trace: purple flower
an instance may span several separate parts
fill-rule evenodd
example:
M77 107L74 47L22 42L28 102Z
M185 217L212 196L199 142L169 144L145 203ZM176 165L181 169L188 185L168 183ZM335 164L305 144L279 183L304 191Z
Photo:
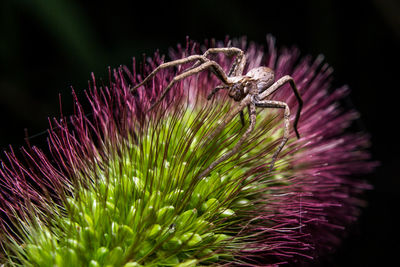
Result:
M206 137L225 111L234 105L224 92L219 92L211 102L205 98L218 83L217 79L207 72L192 76L175 85L158 107L148 112L149 107L158 99L164 89L177 73L190 66L190 64L162 71L147 84L132 92L132 88L165 60L157 53L137 70L134 62L133 71L124 66L110 72L110 84L98 87L94 78L87 95L91 108L92 119L87 118L76 97L76 113L69 119L54 120L49 131L49 154L35 147L21 150L24 161L19 160L12 149L6 153L7 161L0 170L0 203L2 244L11 262L28 262L30 258L40 262L55 254L69 257L79 264L111 263L117 265L137 266L150 263L192 265L202 262L222 265L227 264L257 266L310 261L338 245L346 227L356 219L362 204L361 195L371 185L357 178L373 169L377 164L369 160L367 135L360 133L352 133L345 131L358 115L356 111L343 109L339 104L349 91L346 86L333 90L330 83L332 70L319 56L314 60L310 57L301 58L296 48L276 50L274 40L270 35L267 39L268 52L261 46L246 42L245 38L234 40L229 44L246 51L247 64L244 72L259 66L267 66L274 70L276 80L285 75L293 76L304 103L298 127L301 137L297 139L293 131L272 172L268 172L268 165L281 136L281 113L269 109L259 112L257 128L238 154L220 164L206 177L200 181L195 180L196 175L232 145L241 133L240 125L234 122L210 145ZM203 53L208 47L226 47L229 41L217 42L212 40L201 46L191 41L169 52L172 60ZM288 85L278 90L270 99L286 102L292 110L296 110L298 103ZM232 58L219 55L213 57L226 72L232 63ZM81 255L82 246L88 254L102 254L96 258ZM58 238L55 246L46 236L53 235ZM103 201L105 209L98 208L97 204ZM36 234L38 229L43 229L43 236ZM111 209L116 217L108 216ZM122 241L122 234L130 238ZM95 234L104 230L104 235ZM138 246L134 240L141 240Z

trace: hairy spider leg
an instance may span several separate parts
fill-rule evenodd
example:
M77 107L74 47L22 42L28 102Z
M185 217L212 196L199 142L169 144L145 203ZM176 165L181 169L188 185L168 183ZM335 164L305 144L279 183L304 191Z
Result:
M252 102L249 106L250 120L250 124L246 131L232 149L213 162L203 171L196 177L196 180L204 177L208 175L212 170L215 166L231 157L231 156L239 151L240 147L254 129L255 128L256 120L256 108L255 106Z
M289 138L290 118L290 109L288 105L285 103L286 102L269 100L259 101L255 96L252 101L253 103L256 107L269 108L279 108L284 109L284 131L282 140L277 149L274 153L272 157L272 158L269 171L271 172L273 168L279 154L287 142Z
M144 84L150 79L154 76L161 70L167 68L172 67L183 64L198 60L202 61L203 63L210 60L201 55L193 55L186 58L176 60L164 63L160 65L156 68L141 82L132 88L132 91L136 90L138 88Z
M297 138L300 138L300 136L297 128L298 122L300 118L300 114L302 109L303 103L303 101L298 90L293 78L288 75L282 77L273 84L258 95L258 99L262 100L269 96L273 93L278 89L287 83L289 83L296 98L298 103L298 106L293 127L296 134Z
M213 54L222 53L228 56L237 54L237 56L234 64L236 63L238 57L243 58L244 54L244 53L241 49L234 47L225 47L223 48L210 48L203 53L203 56L207 58L210 54ZM234 65L231 66L231 68L229 72L228 71L228 76L230 76L234 73L234 76L242 75L245 63L245 59L244 61L243 67L240 71L240 67L237 72L237 70L233 68ZM198 61L190 68L194 68L198 66L202 62Z
M206 51L203 55L203 56L208 57L209 54L213 54L222 53L228 56L237 54L235 60L230 69L227 75L230 77L233 76L238 76L243 74L243 72L246 62L246 58L243 51L241 49L234 47L227 47L223 48L211 48Z
M246 63L246 57L243 51L241 50L240 49L241 53L239 53L235 59L234 63L232 65L230 70L228 74L229 77L234 76L238 76L243 75L244 68ZM244 112L242 109L240 112L240 117L241 123L244 128L245 125ZM248 106L247 105L249 114L250 114L250 107Z
M246 63L246 59L245 55L243 51L239 49L234 47L229 47L231 48L210 48L202 55L206 57L210 54L215 53L223 53L229 56L231 54L237 54L237 55L234 62L231 67L227 75L228 77L239 76L243 74L243 71ZM212 91L208 96L207 99L210 100L212 96L218 92L221 89L228 88L224 85L220 85L215 88ZM198 64L198 62L197 61L194 65Z
M227 75L229 77L242 75L246 62L246 58L243 51L241 49L234 47L225 47L223 48L210 48L204 52L203 57L207 58L211 54L223 53L224 54L228 56L237 54L235 60L230 69ZM210 100L219 90L229 88L229 86L221 85L219 85L213 89L211 93L207 96L207 100ZM184 71L189 71L204 63L199 60L197 62L193 64L193 66ZM241 113L241 118L244 116L242 111ZM212 72L217 75L213 69Z
M241 49L234 47L225 47L221 48L210 48L202 55L207 58L210 54L215 54L222 53L228 56L235 55L236 53L236 57L235 60L227 74L228 77L237 76L243 75L243 71L246 63L246 58L244 53ZM217 86L217 87L213 89L213 90L207 98L209 100L216 93L221 89L227 88L224 86ZM198 61L190 68L193 68L197 66L202 62Z
M174 77L172 80L164 90L161 96L156 102L152 104L149 110L150 111L151 110L163 100L169 91L175 83L179 81L192 75L196 74L209 68L213 68L216 72L216 76L224 83L227 84L229 83L228 78L224 72L221 66L217 63L214 61L208 60L196 68L186 71Z
M224 89L229 89L230 86L228 85L219 85L215 87L207 97L207 100L211 100L211 99L219 90Z
M209 54L213 54L222 53L228 56L237 54L235 60L230 69L228 73L228 77L236 76L240 76L244 74L243 73L246 63L246 57L244 53L241 49L234 47L227 47L223 48L211 48L206 51L203 55L203 56L208 57ZM228 88L224 86L219 86L215 87L212 91L207 97L209 101L213 96L215 94L221 89ZM245 126L244 114L243 110L241 111L240 112L240 119L243 127L244 126ZM195 65L199 62L197 62L193 65Z

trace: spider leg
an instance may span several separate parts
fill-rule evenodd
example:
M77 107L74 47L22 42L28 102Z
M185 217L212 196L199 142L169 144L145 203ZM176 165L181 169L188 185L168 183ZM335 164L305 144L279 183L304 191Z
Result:
M288 140L289 139L290 117L290 111L289 106L285 102L269 100L259 101L258 100L253 98L253 102L256 107L269 108L280 108L284 109L284 131L282 140L277 149L274 153L272 157L272 160L270 166L270 170L271 172L273 168L277 158L279 154Z
M208 57L211 53L212 54L222 53L228 56L237 54L235 60L230 69L228 73L228 77L235 76L239 76L243 74L243 72L246 62L246 58L243 51L241 49L234 47L225 47L221 48L209 48L203 55L204 57ZM213 91L208 95L207 99L210 100L212 96L220 90L226 88L226 87L222 85L223 86L220 85L213 89ZM192 68L199 64L201 62L199 61L192 66ZM241 116L243 116L243 112L241 112ZM243 123L243 118L242 121Z
M210 54L222 53L228 56L237 54L236 55L236 57L228 73L228 77L235 76L239 76L243 74L244 68L246 64L246 57L244 53L241 49L234 47L225 47L223 48L211 48L206 51L203 55L203 56L208 57L209 53ZM240 119L243 127L245 126L244 113L243 111L240 111ZM207 98L209 100L220 88L216 87L212 92ZM250 114L250 109L249 112Z
M300 138L300 136L297 128L298 122L300 118L300 114L302 109L303 103L303 101L295 83L292 77L288 75L282 77L264 91L259 94L258 97L260 100L264 99L270 95L278 89L287 83L289 83L296 98L298 103L298 106L293 127L296 134L297 138Z
M172 61L161 64L156 68L141 82L132 88L132 91L136 90L138 88L144 84L150 79L154 76L156 75L156 73L163 69L179 65L187 63L198 60L198 62L202 62L203 63L206 61L208 61L208 59L201 55L193 55L188 57ZM183 71L186 72L186 71L187 70Z
M237 54L236 55L236 57L228 73L228 77L235 76L239 76L243 74L244 68L246 64L246 57L244 53L241 49L234 47L226 47L222 48L211 48L206 51L203 55L203 56L208 58L209 54L213 54L222 53L228 56ZM217 86L206 99L210 100L213 95L221 89L224 87ZM243 111L240 111L240 119L243 127L244 125L245 127L244 113ZM199 62L197 62L193 65L195 65Z
M207 96L207 100L210 100L214 94L216 94L219 90L229 88L229 86L224 85L220 85L216 87L215 87L209 95Z
M207 69L212 68L216 71L216 75L223 83L227 84L229 83L228 78L220 65L213 61L208 60L196 68L186 71L174 77L172 80L164 90L160 97L156 102L152 104L149 110L151 110L163 100L174 84L179 81L190 76L198 73Z
M235 60L230 69L228 73L228 76L238 76L243 74L243 72L246 62L246 58L244 53L241 49L234 47L226 47L224 48L211 48L206 51L203 55L203 56L208 57L209 53L210 54L222 53L228 56L237 54Z
M235 55L237 55L236 56L235 60L230 69L228 73L228 76L238 76L243 74L243 72L246 62L246 58L243 51L241 49L234 47L225 47L221 48L210 48L202 55L207 58L210 54L213 54L222 53L228 56ZM198 61L191 67L193 68L197 66L202 62Z
M217 48L210 48L202 55L206 57L210 54L223 53L228 56L234 55L237 54L243 54L243 52L241 49L234 47L221 47Z
M202 178L206 176L210 173L212 169L220 163L231 157L231 156L239 151L240 147L254 129L255 128L256 120L256 109L254 104L250 102L249 106L250 116L250 124L246 131L235 145L230 151L223 155L218 159L213 162L203 171L195 178L198 179Z

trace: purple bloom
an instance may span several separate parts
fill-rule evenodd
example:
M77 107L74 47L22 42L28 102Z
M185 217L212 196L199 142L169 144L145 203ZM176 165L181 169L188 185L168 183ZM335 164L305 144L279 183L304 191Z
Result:
M239 196L253 183L259 183L260 189L253 192L258 198L249 201L246 207L235 210L230 206L224 207L229 213L236 214L240 220L230 222L226 233L218 226L215 233L231 234L232 244L220 249L228 252L234 257L228 259L220 258L217 264L231 264L251 266L308 261L338 245L346 227L357 218L361 202L360 195L370 187L367 183L354 177L370 172L377 163L369 161L368 137L361 133L349 133L345 131L358 115L356 111L343 109L338 103L349 92L346 86L333 90L330 85L332 69L318 57L314 60L310 57L300 58L299 52L295 47L277 52L273 37L267 37L268 52L264 52L264 48L252 43L248 44L244 38L232 41L232 45L246 51L247 63L245 71L260 66L266 66L275 70L275 80L287 74L294 78L304 103L299 124L300 139L296 139L293 131L289 142L279 156L280 160L271 174L266 171L271 155L280 140L275 140L253 156L245 156L257 147L249 140L243 151L243 161L228 159L246 170L232 196ZM133 71L124 66L110 72L110 83L98 88L94 78L87 95L91 105L92 121L85 114L76 98L76 114L69 119L72 125L68 125L66 118L54 121L49 132L49 156L34 146L22 151L24 163L11 151L6 153L8 164L3 163L0 172L0 212L3 219L0 223L0 233L2 240L12 240L22 243L24 239L21 222L28 224L36 217L51 226L60 214L68 213L71 207L55 209L56 205L65 205L76 188L89 188L105 177L110 180L109 163L123 158L133 144L144 147L142 142L153 124L163 124L166 112L178 118L179 111L189 107L204 107L203 111L212 113L213 103L204 99L219 82L206 71L179 82L157 108L150 112L146 112L176 74L176 70L168 69L155 76L152 82L132 93L132 88L164 60L157 54L137 71L134 63ZM271 116L268 110L260 115L267 129L258 129L251 140L267 139L273 136L280 136L281 120L279 116ZM228 42L208 42L204 47L190 41L185 48L180 47L169 52L172 60L203 53L207 47L226 47ZM296 110L298 102L287 84L273 95L272 99L286 102L292 110ZM219 54L214 58L226 71L231 66L232 59ZM220 91L214 101L228 101L226 94ZM192 235L205 243L206 238L200 232ZM197 206L189 204L191 211L202 213ZM19 254L5 245L7 253ZM177 260L192 259L178 254ZM153 257L150 251L142 257ZM223 170L219 165L213 173ZM159 245L164 249L168 251L168 246ZM178 72L187 66L178 67ZM125 165L118 166L120 172ZM184 239L175 238L177 243ZM200 132L202 127L193 130ZM191 187L181 187L186 190Z

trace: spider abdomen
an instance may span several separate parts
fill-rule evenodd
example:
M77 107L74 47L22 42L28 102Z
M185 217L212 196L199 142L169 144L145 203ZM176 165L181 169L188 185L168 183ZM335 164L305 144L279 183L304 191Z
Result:
M261 66L263 67L260 67L254 68L247 72L246 76L249 77L256 82L258 91L261 92L263 91L274 83L275 79L273 70L267 67Z

